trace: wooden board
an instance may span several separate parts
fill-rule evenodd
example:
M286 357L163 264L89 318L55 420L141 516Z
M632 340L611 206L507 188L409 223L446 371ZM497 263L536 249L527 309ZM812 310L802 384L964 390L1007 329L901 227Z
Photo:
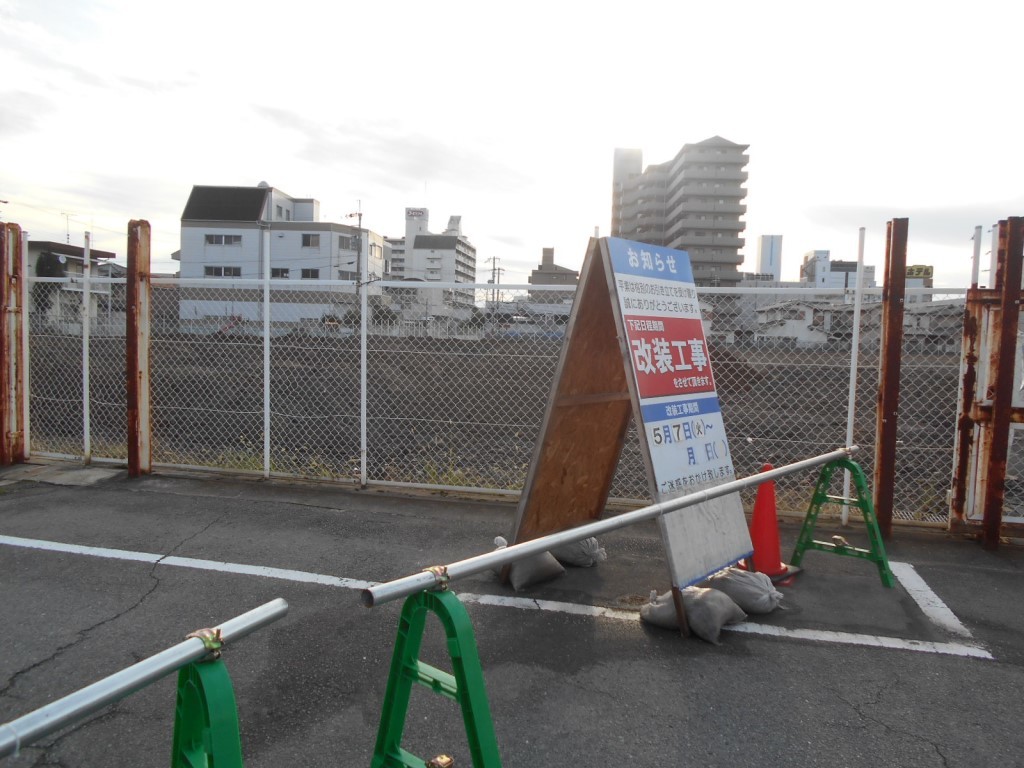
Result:
M566 529L600 517L605 506L633 408L620 349L604 260L600 258L599 241L592 238L581 274L580 283L570 316L550 396L515 519L512 541L516 543Z

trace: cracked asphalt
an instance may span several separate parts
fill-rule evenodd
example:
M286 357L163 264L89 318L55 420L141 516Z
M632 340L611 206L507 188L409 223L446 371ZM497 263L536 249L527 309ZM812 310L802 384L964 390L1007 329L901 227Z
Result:
M719 647L627 620L468 603L482 660L494 725L504 766L618 765L785 766L1023 766L1024 746L1020 718L1024 687L1024 550L1011 546L987 553L975 543L933 531L898 529L888 548L891 559L910 563L994 660L730 632ZM362 608L357 591L336 586L23 547L0 544L0 723L6 722L175 644L196 628L212 626L279 596L291 605L287 617L225 649L237 697L246 766L370 765L400 605ZM512 504L303 484L178 475L129 480L123 472L66 466L63 481L33 466L0 469L0 536L261 566L377 582L488 551L495 535L508 533L515 511ZM885 591L872 564L808 552L805 571L786 592L785 610L754 619L786 628L864 634L940 643L963 641L931 623L901 586ZM173 675L6 759L5 766L167 765L170 751L175 689ZM595 569L577 569L529 593L528 597L636 612L649 593L669 586L657 526L643 524L602 537L610 558ZM424 758L447 751L460 767L470 765L461 718L454 703L417 688L412 698L403 746ZM455 584L456 593L513 595L488 573ZM444 668L441 633L429 631L422 659ZM783 549L787 554L798 531L782 525Z

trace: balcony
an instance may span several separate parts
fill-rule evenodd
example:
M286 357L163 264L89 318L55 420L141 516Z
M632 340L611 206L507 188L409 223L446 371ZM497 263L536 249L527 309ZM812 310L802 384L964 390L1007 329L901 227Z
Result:
M714 234L698 235L678 235L671 233L669 237L673 247L683 250L692 247L710 247L728 249L735 249L743 247L745 240L741 237L723 235L717 238Z
M669 205L667 209L667 217L672 218L685 213L698 213L719 214L742 215L746 213L746 205L736 202L734 198L711 198L710 196L697 200L691 199L687 201ZM719 202L720 199L725 199L727 202Z

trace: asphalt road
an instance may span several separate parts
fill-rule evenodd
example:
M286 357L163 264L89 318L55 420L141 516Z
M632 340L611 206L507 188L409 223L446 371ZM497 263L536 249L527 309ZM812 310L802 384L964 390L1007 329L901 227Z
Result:
M720 647L641 624L635 614L651 589L663 591L669 584L657 525L643 524L602 538L610 559L594 569L572 569L559 579L498 606L468 599L503 766L621 765L782 766L1024 766L1020 709L1024 687L1024 550L1008 546L995 553L940 533L899 529L888 550L891 560L909 564L970 633L964 636L940 624L903 583L886 591L870 563L809 552L805 571L786 592L785 610L752 619L747 631L725 633ZM513 505L210 477L157 476L133 481L120 472L60 471L16 467L0 473L0 577L0 722L5 722L168 647L195 629L214 625L279 596L289 602L288 616L224 651L237 696L246 766L369 766L401 605L363 608L357 590L334 584L197 567L199 559L366 581L387 580L481 553L512 526ZM166 765L170 754L175 688L172 676L2 762L6 766ZM471 765L461 720L454 703L418 688L413 694L403 746L424 758L448 751L460 766ZM518 597L487 573L454 585L456 593ZM107 548L110 556L94 556L28 545L24 540ZM422 659L447 667L437 628L428 631ZM188 558L177 563L122 559L118 552ZM796 528L782 527L784 553L795 539ZM857 527L843 533L856 543Z

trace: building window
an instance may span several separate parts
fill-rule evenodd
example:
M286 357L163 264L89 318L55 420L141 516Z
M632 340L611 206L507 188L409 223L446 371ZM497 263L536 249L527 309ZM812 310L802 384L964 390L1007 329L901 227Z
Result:
M302 247L320 248L320 234L302 234Z
M271 268L271 278L284 279L289 279L289 268Z
M276 205L276 218L279 219L283 218L283 209L281 205Z
M338 246L339 250L352 250L352 238L348 236L344 235L338 235Z
M236 267L206 266L204 269L204 275L207 277L241 277L241 267Z
M338 270L338 280L354 281L358 279L358 276L356 272L348 270Z
M242 235L205 234L205 243L208 245L241 245L242 239Z
M301 271L301 279L319 279L319 269L307 268L303 268Z

